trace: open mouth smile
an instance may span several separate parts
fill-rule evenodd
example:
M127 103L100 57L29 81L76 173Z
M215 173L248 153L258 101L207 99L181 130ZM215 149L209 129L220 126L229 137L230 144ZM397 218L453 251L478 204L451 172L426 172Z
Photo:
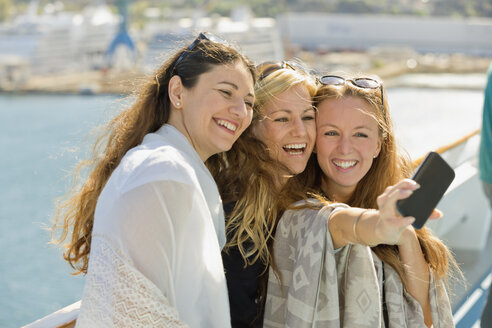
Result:
M215 119L215 122L220 126L224 128L228 132L232 134L234 134L237 128L237 125L228 121L221 119Z
M305 153L306 148L307 144L305 143L302 143L298 144L292 144L286 145L282 147L289 155L301 155Z
M354 167L358 162L359 161L353 160L346 161L342 160L332 160L332 162L335 166L340 168L343 169L348 169Z

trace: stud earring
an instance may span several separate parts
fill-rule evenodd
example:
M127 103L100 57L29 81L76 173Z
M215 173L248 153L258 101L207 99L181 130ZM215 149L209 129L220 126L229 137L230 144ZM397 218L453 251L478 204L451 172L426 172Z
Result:
M176 102L176 106L178 106L178 107L182 104L179 102L180 101Z

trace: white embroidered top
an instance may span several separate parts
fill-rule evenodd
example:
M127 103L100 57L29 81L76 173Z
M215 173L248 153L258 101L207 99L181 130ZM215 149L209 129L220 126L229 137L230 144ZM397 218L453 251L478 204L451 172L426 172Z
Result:
M145 137L142 144L129 151L112 174L98 200L95 214L88 272L77 327L230 327L230 320L227 290L220 252L225 242L224 216L220 197L215 183L208 170L186 138L172 126L166 124L156 132Z

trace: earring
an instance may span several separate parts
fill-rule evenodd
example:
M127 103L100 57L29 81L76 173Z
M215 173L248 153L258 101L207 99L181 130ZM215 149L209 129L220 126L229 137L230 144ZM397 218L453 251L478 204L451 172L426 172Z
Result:
M182 104L179 102L180 101L176 102L176 106L178 107Z
M376 153L373 157L373 158L377 158L378 155Z

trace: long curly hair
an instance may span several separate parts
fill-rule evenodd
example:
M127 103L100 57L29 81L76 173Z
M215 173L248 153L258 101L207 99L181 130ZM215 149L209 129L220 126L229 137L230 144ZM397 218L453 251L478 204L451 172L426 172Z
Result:
M251 265L260 259L268 268L272 257L268 245L282 210L276 206L279 187L280 172L288 172L287 168L271 157L266 145L256 137L253 131L255 127L264 117L263 106L278 95L296 85L302 85L306 87L310 97L315 95L317 88L316 80L312 75L301 69L295 69L290 66L277 69L265 76L261 75L270 67L265 67L256 73L261 77L255 86L255 102L252 123L228 152L213 156L207 164L218 185L224 203L235 202L235 206L232 212L226 219L226 230L228 234L228 241L224 249L225 253L232 247L238 247L246 265Z
M369 171L358 183L347 204L352 207L371 208L377 208L377 198L387 187L395 184L402 179L410 177L415 167L407 154L402 152L396 143L390 114L386 96L382 97L385 89L366 89L358 87L349 82L341 86L325 85L320 86L314 99L314 105L317 106L326 99L338 99L346 97L355 97L363 100L373 108L372 116L376 119L379 127L379 135L382 141L379 156L375 158ZM450 250L443 244L441 240L433 235L430 230L424 227L416 232L426 261L437 277L447 279L450 270L461 272ZM314 153L306 170L289 183L306 186L304 193L311 193L315 195L322 195L321 184L324 178L324 174L319 165ZM392 266L398 273L404 285L406 286L404 268L400 260L397 246L391 245L378 245L372 249L382 261ZM290 191L290 197L284 197L284 201L293 201L300 193L296 191ZM337 201L335 198L328 201Z
M54 224L52 228L52 243L63 244L71 231L71 238L65 245L64 259L76 270L75 274L87 273L88 264L91 247L91 237L97 200L110 176L128 150L140 144L146 134L157 131L162 125L168 122L171 109L168 91L169 80L176 74L180 77L185 88L189 89L195 86L200 75L209 71L216 65L228 65L242 62L249 70L255 82L256 75L255 66L232 46L203 39L197 40L193 49L185 48L180 49L149 77L136 96L136 101L109 122L103 133L96 141L93 147L93 155L91 159L80 163L75 170L74 177L76 182L82 169L88 169L89 173L88 177L81 187L73 187L72 191L57 203Z

